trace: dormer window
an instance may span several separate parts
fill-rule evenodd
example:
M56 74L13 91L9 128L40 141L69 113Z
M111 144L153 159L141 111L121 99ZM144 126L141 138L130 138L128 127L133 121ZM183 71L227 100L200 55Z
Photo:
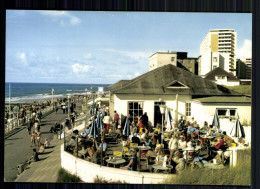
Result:
M165 88L190 88L180 82L175 80L175 81L172 82L166 85Z

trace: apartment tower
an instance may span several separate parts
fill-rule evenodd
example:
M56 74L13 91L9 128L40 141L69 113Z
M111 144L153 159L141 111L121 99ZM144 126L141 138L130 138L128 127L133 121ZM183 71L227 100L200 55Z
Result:
M203 40L200 46L201 65L200 72L201 76L204 76L209 72L217 67L219 67L227 71L227 72L231 72L234 75L236 75L236 57L235 53L236 49L236 32L232 29L214 29L216 30L210 30L207 34L206 36Z

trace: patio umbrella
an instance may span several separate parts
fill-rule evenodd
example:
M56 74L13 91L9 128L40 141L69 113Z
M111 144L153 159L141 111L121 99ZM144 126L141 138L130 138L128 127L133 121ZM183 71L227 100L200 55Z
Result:
M217 126L218 129L220 129L220 124L217 111L216 109L213 119L212 126Z
M103 129L103 125L101 117L101 113L100 112L98 113L97 122L98 134L101 134L101 132Z
M172 129L171 122L171 115L169 110L167 109L166 113L164 114L167 116L166 119L167 125L166 123L166 127L169 131L170 130Z
M240 122L238 118L237 118L236 122L232 129L230 133L231 136L236 137L241 137L245 138L245 134L244 129Z
M125 125L123 131L123 135L128 137L130 132L130 126L128 117L126 117L126 120Z
M90 132L89 136L90 134L90 137L97 138L98 136L98 131L97 127L96 122L97 121L93 120Z

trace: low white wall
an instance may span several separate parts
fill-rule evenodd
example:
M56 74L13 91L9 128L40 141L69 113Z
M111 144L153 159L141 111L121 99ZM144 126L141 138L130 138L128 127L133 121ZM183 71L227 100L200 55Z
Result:
M69 153L64 151L64 147L62 144L61 149L61 167L65 169L71 173L71 174L75 174L81 178L84 182L93 183L96 176L102 177L106 180L128 182L126 183L135 184L156 184L163 181L165 179L170 176L174 176L170 173L169 175L165 174L149 173L133 171L125 170L120 169L111 167L101 166L76 157Z

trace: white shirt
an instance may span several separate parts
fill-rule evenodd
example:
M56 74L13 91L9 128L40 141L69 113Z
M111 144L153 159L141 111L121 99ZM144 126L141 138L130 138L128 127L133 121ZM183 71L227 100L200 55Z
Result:
M105 116L103 120L103 123L108 124L110 123L110 116Z

